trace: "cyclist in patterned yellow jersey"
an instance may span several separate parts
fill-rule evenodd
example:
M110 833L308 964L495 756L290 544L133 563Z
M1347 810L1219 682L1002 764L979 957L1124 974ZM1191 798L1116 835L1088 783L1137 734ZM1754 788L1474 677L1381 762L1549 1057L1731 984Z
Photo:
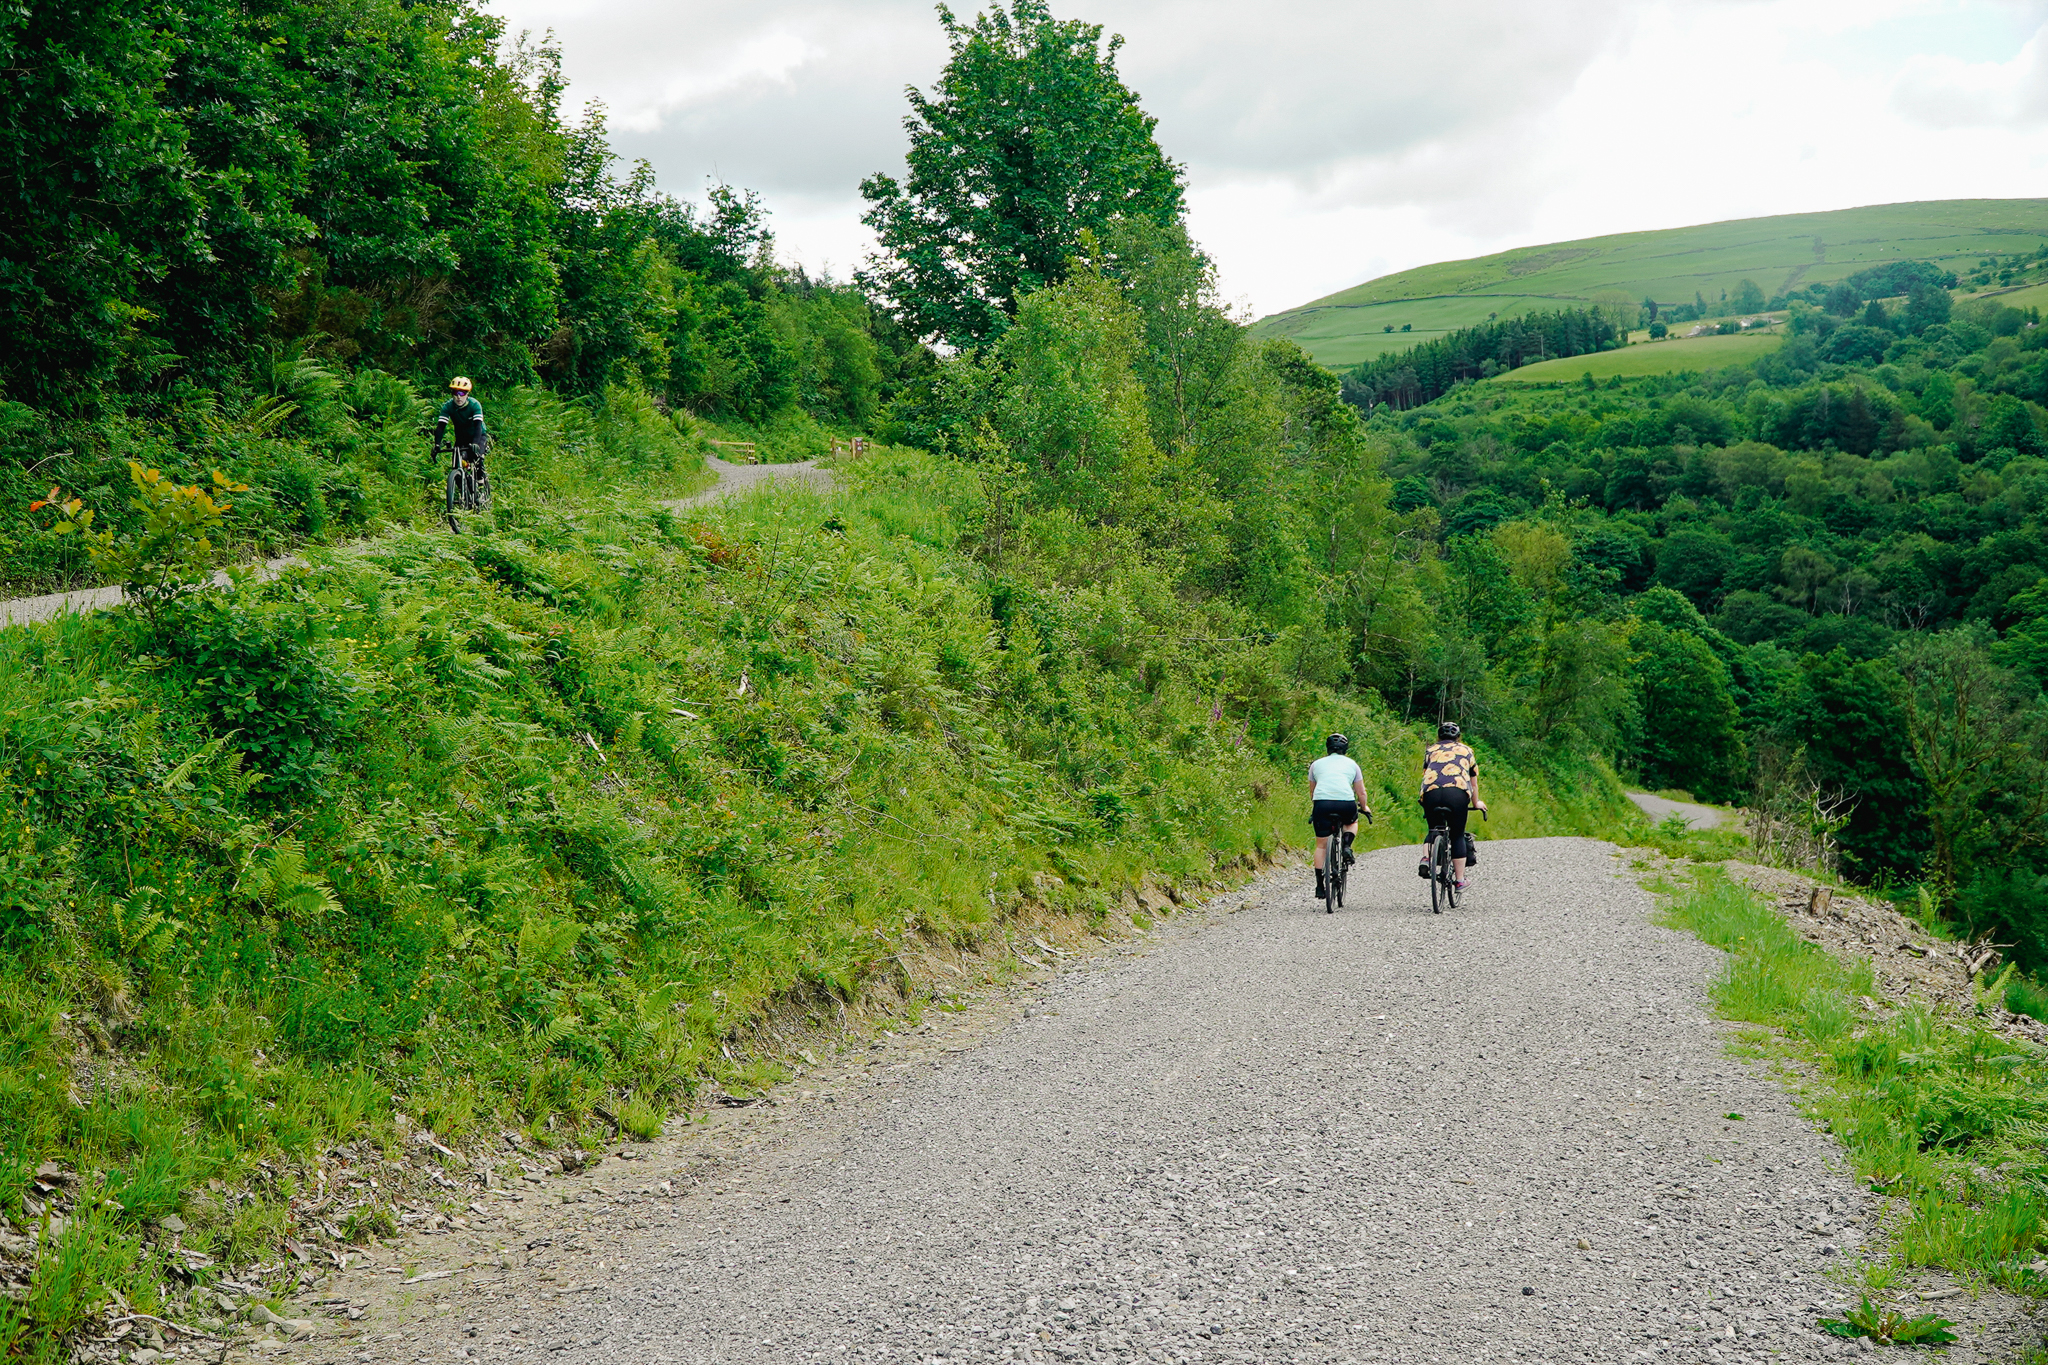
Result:
M1439 725L1438 742L1426 749L1420 793L1421 804L1430 825L1447 828L1451 839L1454 878L1460 891L1466 886L1466 825L1470 809L1488 809L1480 798L1476 756L1471 748L1460 741L1460 727L1451 721ZM1417 873L1426 879L1430 873L1427 844Z

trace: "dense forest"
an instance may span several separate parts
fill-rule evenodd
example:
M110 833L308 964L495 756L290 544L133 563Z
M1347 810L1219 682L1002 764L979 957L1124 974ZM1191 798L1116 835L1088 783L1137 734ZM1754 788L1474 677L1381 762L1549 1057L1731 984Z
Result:
M497 396L526 385L596 400L615 387L645 394L664 410L745 422L864 424L929 354L854 288L777 265L764 206L754 194L715 184L697 205L658 189L648 166L622 167L609 149L601 107L572 118L562 109L562 54L548 43L509 42L498 21L458 2L106 4L82 1L11 10L0 22L7 63L0 177L10 231L0 238L0 493L16 506L57 484L124 523L129 456L189 479L217 466L248 485L236 533L262 544L398 519L425 503L436 477L424 447L367 442L362 434L460 372L474 378L488 415ZM76 541L0 545L0 580L62 582L88 572Z
M1396 510L1428 519L1448 563L1469 566L1463 597L1445 602L1470 637L1466 652L1364 644L1359 677L1419 708L1452 711L1490 732L1541 732L1529 686L1550 611L1526 568L1532 538L1555 537L1572 615L1590 640L1602 630L1633 688L1610 712L1611 753L1642 782L1726 800L1821 803L1847 815L1837 834L1843 870L1864 881L1925 882L1967 929L2018 942L2030 962L2048 960L2048 809L2044 808L2048 667L2048 424L2048 334L2035 311L2004 307L1995 296L1956 304L1931 266L1910 262L1862 274L1792 301L1788 342L1749 366L1699 374L1530 388L1461 383L1429 405L1408 410L1376 385L1406 359L1388 356L1346 377L1345 395L1371 411L1369 430L1384 437ZM1436 344L1428 354L1485 346L1481 333Z

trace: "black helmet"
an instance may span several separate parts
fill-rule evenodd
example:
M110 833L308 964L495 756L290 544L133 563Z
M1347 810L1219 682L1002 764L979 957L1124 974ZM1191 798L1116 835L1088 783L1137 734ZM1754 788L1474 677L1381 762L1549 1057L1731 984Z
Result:
M1348 737L1341 733L1333 733L1326 738L1326 752L1333 754L1344 754L1348 752L1349 742Z
M1459 725L1454 722L1445 721L1438 727L1438 736L1439 740L1451 741L1459 739L1461 732Z

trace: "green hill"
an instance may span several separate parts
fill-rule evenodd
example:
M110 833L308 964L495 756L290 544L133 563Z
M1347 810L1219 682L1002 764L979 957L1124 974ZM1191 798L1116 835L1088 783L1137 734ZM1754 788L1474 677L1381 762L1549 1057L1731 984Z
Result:
M1583 305L1606 293L1679 304L1700 295L1713 302L1749 278L1769 296L1839 278L1888 260L1929 260L1966 276L1981 258L2030 252L2048 243L2048 199L1931 201L1729 221L1683 228L1621 234L1529 247L1475 259L1437 263L1375 279L1264 319L1255 326L1258 335L1293 338L1326 366L1348 366L1499 315Z

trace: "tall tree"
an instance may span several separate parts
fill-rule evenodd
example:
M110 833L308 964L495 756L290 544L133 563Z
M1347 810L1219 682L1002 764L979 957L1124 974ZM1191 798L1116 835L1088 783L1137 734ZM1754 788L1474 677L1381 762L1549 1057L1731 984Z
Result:
M1155 121L1118 77L1114 59L1122 38L1103 39L1100 25L1053 19L1044 0L1014 0L1007 10L999 2L965 26L943 5L938 11L953 53L931 96L910 89L908 181L877 173L863 182L867 224L876 231L882 252L859 279L885 300L912 332L960 347L974 347L1006 331L1021 295L1062 278L1085 230L1100 230L1120 215L1177 225L1183 213L1182 173L1153 140Z

